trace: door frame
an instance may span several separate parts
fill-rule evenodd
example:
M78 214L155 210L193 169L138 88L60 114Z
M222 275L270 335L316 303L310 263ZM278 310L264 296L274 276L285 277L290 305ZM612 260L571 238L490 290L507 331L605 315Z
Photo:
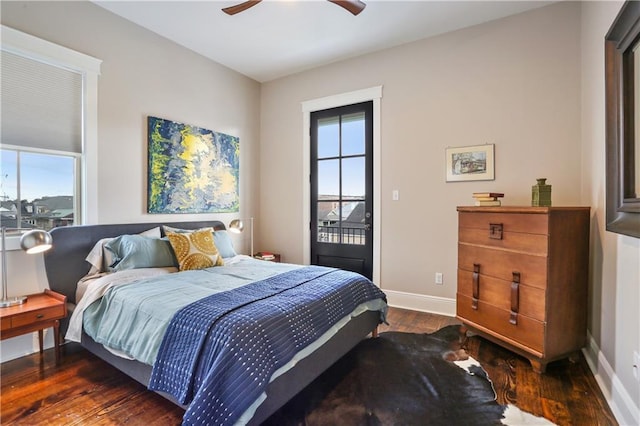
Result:
M380 246L381 200L381 182L380 178L381 162L381 110L382 86L375 86L370 88L334 95L302 102L303 124L303 142L302 177L303 221L302 225L303 247L303 264L310 265L310 215L310 144L311 112L323 110L362 102L373 101L373 218L373 263L372 280L378 287L382 287L380 280Z

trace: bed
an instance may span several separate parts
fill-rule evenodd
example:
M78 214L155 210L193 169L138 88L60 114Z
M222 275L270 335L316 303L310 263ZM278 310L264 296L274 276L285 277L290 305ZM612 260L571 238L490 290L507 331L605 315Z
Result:
M185 409L184 424L260 424L370 333L374 334L386 312L386 298L380 290L358 274L320 267L280 264L257 260L241 255L224 258L225 265L188 271L175 271L128 281L121 288L104 284L97 298L92 283L77 301L78 282L82 283L93 268L86 259L103 239L142 234L152 229L159 229L163 240L167 239L166 230L195 234L201 230L212 229L215 236L226 234L224 223L217 221L196 221L192 222L118 224L63 227L52 229L53 248L45 254L45 267L50 288L67 296L69 310L74 315L61 328L72 334L79 323L78 340L88 350ZM111 346L96 330L105 329L111 334L116 323L128 325L122 318L138 317L138 313L118 312L119 318L115 323L109 311L114 306L126 305L132 297L130 292L155 292L167 298L164 288L174 291L189 287L188 297L197 297L194 301L166 309L171 318L155 345L145 345L143 353ZM217 289L209 296L201 297L200 282L214 275L243 282L232 290L226 284L212 283ZM98 273L96 283L132 272L147 272L126 270L108 274ZM292 335L279 331L293 319L299 322ZM346 286L348 281L349 295L337 296L335 288ZM176 358L192 367L186 374L184 365L176 366ZM227 379L221 369L240 376ZM111 321L107 327L91 325L101 321ZM157 347L157 352L147 357L148 347ZM256 364L253 369L241 367L241 363ZM99 313L110 320L92 318ZM220 406L232 413L219 414ZM237 362L233 360L238 352L242 353ZM275 341L282 341L283 347L275 346ZM208 326L202 318L212 319ZM135 332L146 326L136 325Z

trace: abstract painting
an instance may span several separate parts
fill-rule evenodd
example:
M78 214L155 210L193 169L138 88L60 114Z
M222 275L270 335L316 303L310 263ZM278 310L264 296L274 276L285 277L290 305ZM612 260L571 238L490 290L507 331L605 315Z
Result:
M148 213L214 213L239 211L239 138L194 126L149 116L148 121Z

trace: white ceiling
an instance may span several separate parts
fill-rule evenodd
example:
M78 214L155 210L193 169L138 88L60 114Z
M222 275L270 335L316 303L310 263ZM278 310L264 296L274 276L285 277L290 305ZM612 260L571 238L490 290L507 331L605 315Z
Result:
M101 0L93 2L104 8L198 53L260 82L264 82L322 65L504 17L549 4L555 1L396 1L364 0L367 6L357 17L334 4L323 0L266 0L247 10L233 16L226 15L220 9L244 1L117 1Z

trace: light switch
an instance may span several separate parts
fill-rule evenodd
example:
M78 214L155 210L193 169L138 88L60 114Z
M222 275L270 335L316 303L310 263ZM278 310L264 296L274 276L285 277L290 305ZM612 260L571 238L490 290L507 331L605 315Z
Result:
M393 190L392 193L392 200L396 201L399 200L399 190Z

